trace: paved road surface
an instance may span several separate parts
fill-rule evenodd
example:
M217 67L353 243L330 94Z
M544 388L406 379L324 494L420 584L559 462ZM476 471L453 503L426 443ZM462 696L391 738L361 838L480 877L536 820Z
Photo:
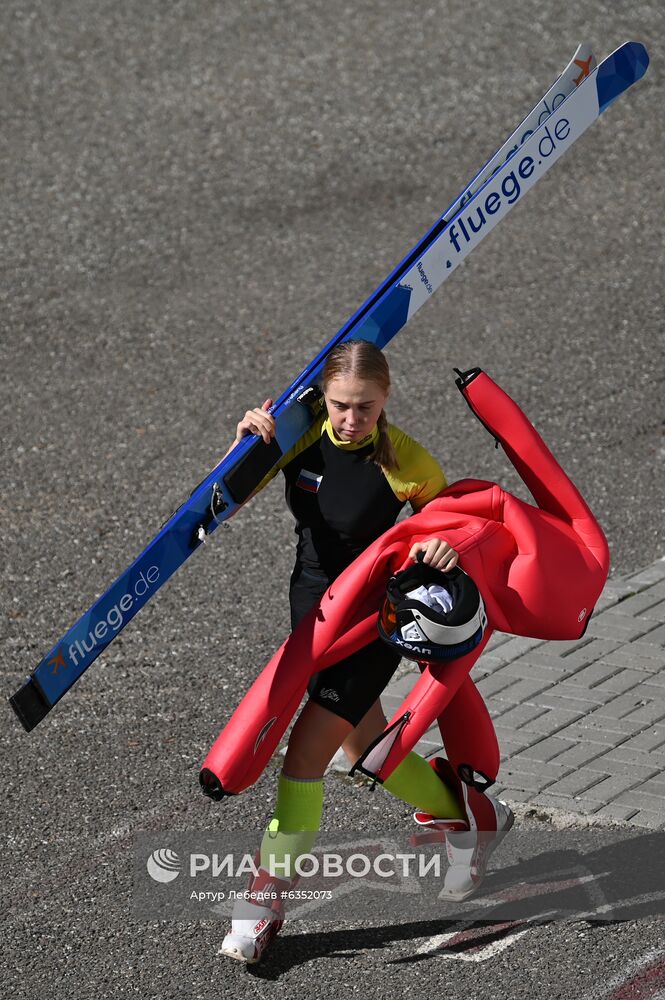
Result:
M280 390L395 264L549 85L582 39L592 41L600 58L629 36L646 42L654 60L645 80L606 114L493 234L389 349L394 378L390 415L438 454L451 480L470 474L517 485L454 389L451 368L481 364L526 408L607 528L617 576L640 570L663 554L663 380L662 11L656 3L551 5L514 0L494 6L436 2L421 7L341 3L128 3L7 0L0 13L2 48L0 427L1 643L5 692L10 693L54 641L142 548L157 526L223 452L243 409ZM412 990L457 996L535 995L546 981L560 997L619 995L627 975L662 990L661 922L655 913L609 926L580 922L536 927L479 963L447 960L431 939L469 927L432 922L284 936L272 964L254 976L214 959L219 925L139 923L130 916L132 842L142 831L260 828L270 807L276 764L251 794L219 807L201 798L196 785L199 764L216 731L287 628L284 588L292 556L291 526L276 487L265 493L169 584L35 733L25 736L7 709L1 727L5 782L3 994L20 997L296 995L398 997ZM402 824L407 810L330 779L326 822Z

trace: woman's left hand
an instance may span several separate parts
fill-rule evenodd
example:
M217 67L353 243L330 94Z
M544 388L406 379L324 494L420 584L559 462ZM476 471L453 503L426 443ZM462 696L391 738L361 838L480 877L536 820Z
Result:
M409 557L415 561L419 552L424 552L423 561L438 570L446 572L454 568L458 562L458 553L442 538L432 538L425 541L421 541L414 544L409 553Z

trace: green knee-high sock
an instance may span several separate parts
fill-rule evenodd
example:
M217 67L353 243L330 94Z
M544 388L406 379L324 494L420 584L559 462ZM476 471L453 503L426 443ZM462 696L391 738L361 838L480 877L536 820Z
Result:
M393 795L414 806L438 818L462 818L464 813L455 793L441 780L423 757L412 751L406 757L383 783L383 787Z
M264 834L260 849L261 865L277 877L291 877L296 858L310 851L314 844L319 830L323 804L323 780L293 779L281 773L278 784L277 801L273 818Z

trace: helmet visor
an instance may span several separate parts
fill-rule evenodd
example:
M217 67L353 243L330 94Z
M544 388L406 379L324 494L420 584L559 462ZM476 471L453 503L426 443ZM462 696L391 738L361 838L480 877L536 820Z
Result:
M396 610L395 605L389 597L384 600L380 610L379 617L380 624L387 636L391 636L394 632L397 626Z

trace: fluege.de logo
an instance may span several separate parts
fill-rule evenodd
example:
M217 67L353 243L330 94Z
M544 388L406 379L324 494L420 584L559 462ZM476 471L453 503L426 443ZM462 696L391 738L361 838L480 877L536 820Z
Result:
M460 254L462 237L469 244L486 224L489 217L498 214L506 204L510 206L519 199L524 184L532 175L536 176L544 163L571 135L571 122L562 115L552 124L545 126L542 135L533 151L533 155L525 155L516 160L514 167L498 180L498 191L492 183L488 184L484 195L474 207L465 214L461 212L449 226L448 233L449 244L456 254ZM509 154L505 162L511 158ZM513 155L517 153L517 146Z
M64 647L60 646L47 662L52 666L51 674L56 675L61 667L72 666L76 667L88 657L98 645L105 646L110 640L109 632L117 633L132 615L137 598L143 598L157 583L160 575L159 567L153 565L146 570L141 572L129 590L125 592L122 596L88 632L85 638L77 639L66 647L68 663L64 659Z

